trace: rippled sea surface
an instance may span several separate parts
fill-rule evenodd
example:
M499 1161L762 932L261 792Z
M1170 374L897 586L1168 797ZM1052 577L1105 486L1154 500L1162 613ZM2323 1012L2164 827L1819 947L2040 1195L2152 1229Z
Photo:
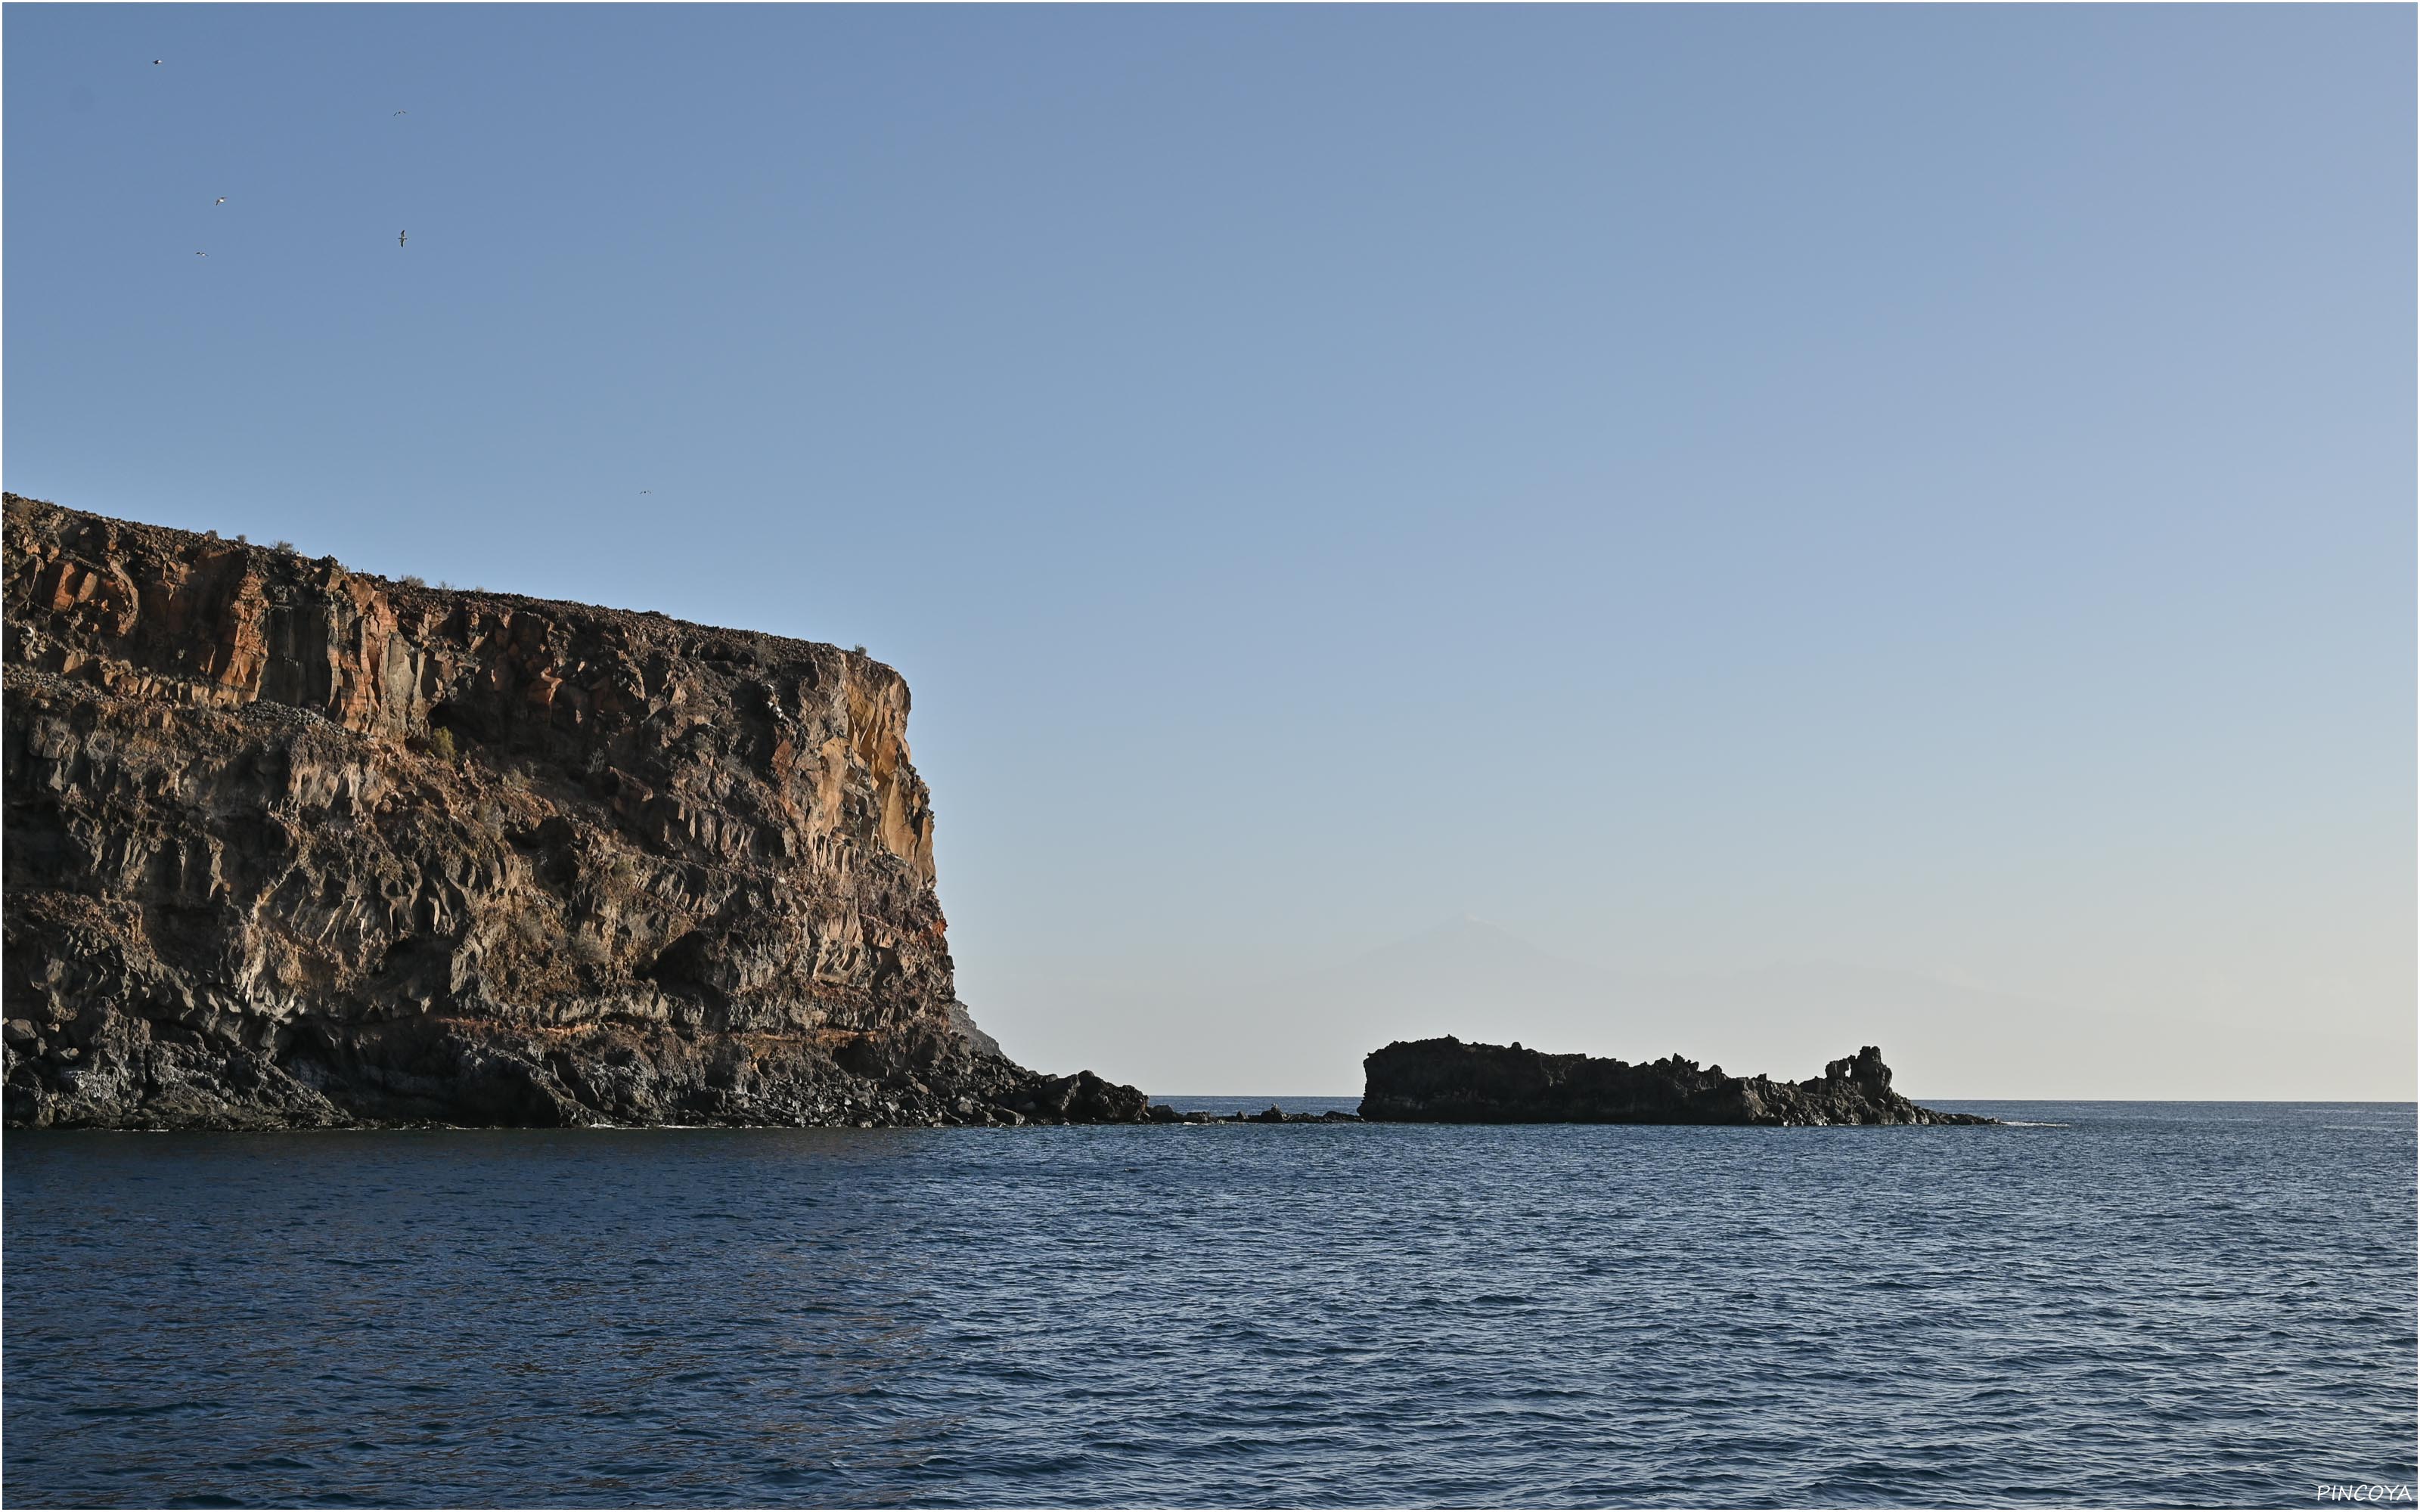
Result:
M1963 1104L2037 1127L1815 1130L1338 1125L950 1131L401 1133L261 1135L10 1134L5 1159L5 1476L11 1504L2306 1504L2319 1482L2415 1482L2415 1112L2410 1104Z

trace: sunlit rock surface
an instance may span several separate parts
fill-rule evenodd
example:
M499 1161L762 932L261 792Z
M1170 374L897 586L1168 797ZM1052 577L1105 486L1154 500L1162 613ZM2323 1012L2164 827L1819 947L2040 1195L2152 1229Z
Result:
M364 1123L954 1123L1140 1119L1142 1095L1089 1075L1044 1078L1013 1065L953 1002L953 966L935 887L932 810L906 745L909 693L899 674L859 652L609 609L396 582L295 553L88 515L9 495L6 501L6 1118L10 1126L261 1127Z

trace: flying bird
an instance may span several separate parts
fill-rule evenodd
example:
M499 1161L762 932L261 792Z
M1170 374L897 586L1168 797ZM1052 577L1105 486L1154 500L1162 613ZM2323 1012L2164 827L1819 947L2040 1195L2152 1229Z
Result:
M405 245L408 239L408 231L399 231L398 236L398 244L399 248Z
M200 257L208 257L207 252L198 251L194 255Z
M153 61L153 66L161 66L163 60L156 57Z
M652 493L652 489L643 489L639 491L643 495L648 495Z
M214 205L224 205L226 201L225 196L220 196L214 200Z
M408 110L397 110L392 114L396 116L400 116L408 115Z

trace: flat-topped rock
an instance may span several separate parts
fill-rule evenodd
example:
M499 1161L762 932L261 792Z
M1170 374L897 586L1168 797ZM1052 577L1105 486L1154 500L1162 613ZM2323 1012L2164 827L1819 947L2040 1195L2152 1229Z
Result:
M1450 1037L1393 1043L1365 1057L1366 1089L1359 1115L1370 1121L1474 1123L1559 1122L1759 1125L1898 1125L1991 1124L1998 1120L1921 1107L1891 1089L1892 1073L1873 1045L1826 1066L1823 1076L1794 1083L1738 1076L1674 1056L1649 1064L1462 1041Z

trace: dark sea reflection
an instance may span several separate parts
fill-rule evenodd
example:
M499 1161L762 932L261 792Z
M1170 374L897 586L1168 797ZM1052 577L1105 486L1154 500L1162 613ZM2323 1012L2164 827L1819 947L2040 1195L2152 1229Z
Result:
M15 1134L6 1146L5 1489L13 1505L159 1504L2228 1504L2308 1502L2318 1481L2414 1481L2414 1115L2409 1104L1966 1104L2055 1127L1826 1131L1311 1126L975 1131L447 1133L192 1136Z

